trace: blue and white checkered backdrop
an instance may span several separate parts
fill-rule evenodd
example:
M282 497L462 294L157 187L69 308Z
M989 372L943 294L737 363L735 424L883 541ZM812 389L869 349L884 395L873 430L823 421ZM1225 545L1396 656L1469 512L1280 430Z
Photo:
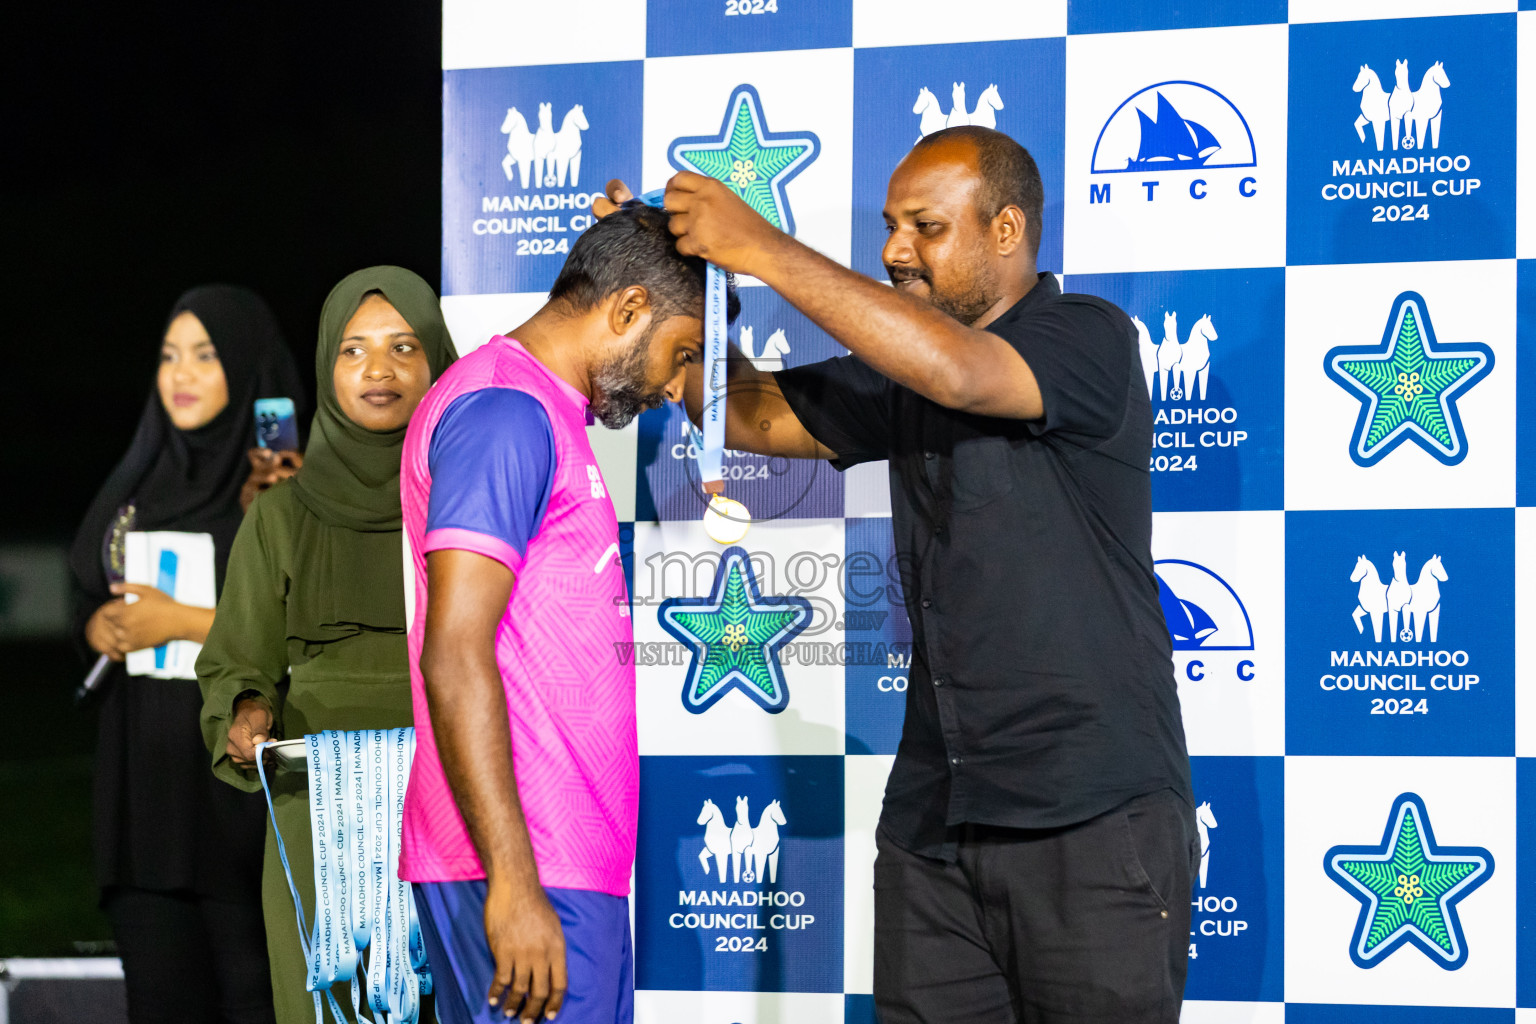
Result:
M1536 1022L1536 363L1536 0L614 0L444 0L443 306L460 348L470 348L537 309L607 178L655 189L672 173L672 142L756 131L756 146L807 145L815 155L782 187L799 239L877 277L888 172L919 136L949 123L995 124L1034 153L1047 189L1040 265L1135 316L1156 419L1154 555L1167 611L1206 851L1193 901L1186 1022ZM626 538L635 627L638 672L642 802L635 899L638 1019L649 1022L871 1022L873 833L900 729L910 643L893 562L885 466L849 471L728 452L727 485L760 519L745 537L749 587L716 586L724 552L701 531L696 440L675 408L592 438ZM802 633L761 653L783 670L710 676L659 619L664 598L705 613L786 596L806 599L815 615ZM764 368L822 359L842 349L768 289L745 282L739 344ZM742 85L756 91L744 124L727 116Z

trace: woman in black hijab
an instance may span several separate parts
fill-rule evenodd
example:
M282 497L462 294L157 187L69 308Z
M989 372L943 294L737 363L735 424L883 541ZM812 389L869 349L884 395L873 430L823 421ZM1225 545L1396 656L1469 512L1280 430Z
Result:
M256 398L291 397L302 411L304 393L293 361L271 311L257 295L242 288L212 284L187 291L172 309L160 353L160 368L129 449L98 493L78 532L70 557L76 584L76 636L113 663L96 689L101 698L94 792L94 839L97 879L123 962L132 1022L272 1022L273 1015L260 896L266 810L261 795L238 792L212 776L198 725L202 699L196 679L129 676L122 665L127 653L177 640L203 642L214 611L180 604L158 589L122 584L121 537L125 530L206 533L213 541L215 587L221 590L228 553L242 518L241 488L272 473L268 465L253 469L246 452L254 441Z

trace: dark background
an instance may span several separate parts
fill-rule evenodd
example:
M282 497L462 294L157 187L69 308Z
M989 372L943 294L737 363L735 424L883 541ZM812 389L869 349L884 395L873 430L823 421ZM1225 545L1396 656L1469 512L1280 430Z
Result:
M41 1L6 9L0 196L9 349L3 391L9 431L3 450L0 544L67 544L96 488L125 449L150 387L167 312L181 291L198 283L221 281L250 285L271 303L308 378L320 305L333 283L354 269L377 263L401 264L438 283L440 247L440 10L437 3L264 3L70 4ZM105 952L109 931L95 910L88 837L93 713L73 707L71 694L86 667L68 639L0 643L0 956Z

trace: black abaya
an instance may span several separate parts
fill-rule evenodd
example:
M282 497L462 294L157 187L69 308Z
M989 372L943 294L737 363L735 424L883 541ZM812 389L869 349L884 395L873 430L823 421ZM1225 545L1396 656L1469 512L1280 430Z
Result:
M192 978L200 969L179 952L193 936L155 924L177 920L177 905L194 906L182 916L194 921L199 904L226 908L231 921L260 922L260 885L265 832L265 806L260 794L241 793L213 777L199 724L202 701L196 680L130 677L121 664L111 666L98 691L99 725L94 784L94 841L97 880L124 958L130 991L150 992L180 972L190 993L207 987ZM226 560L242 516L238 495L250 469L245 451L255 443L254 399L291 396L302 411L306 404L298 373L273 316L259 297L243 288L214 285L193 289L179 299L170 318L190 309L204 325L216 350L228 384L229 405L205 426L185 432L173 426L153 386L131 445L98 494L80 527L70 557L76 584L75 635L83 646L86 621L112 596L103 562L104 545L120 506L136 507L135 529L209 533L214 538L216 585L222 590ZM250 957L252 943L227 932L224 941L210 937L212 956ZM270 1019L270 993L265 976L265 945L257 932L257 991L267 1007L256 1019ZM216 992L207 1020L220 1019L219 1005L249 1005L253 993ZM130 1001L130 1014L137 1022L158 1017L142 999ZM250 980L249 963L244 972L216 970L232 984Z

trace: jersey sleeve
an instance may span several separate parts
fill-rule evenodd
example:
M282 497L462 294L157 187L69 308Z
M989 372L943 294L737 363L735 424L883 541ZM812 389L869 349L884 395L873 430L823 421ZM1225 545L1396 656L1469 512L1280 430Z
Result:
M517 573L547 509L556 462L553 429L541 403L528 393L509 388L491 387L461 396L448 407L434 429L427 454L431 478L423 553L446 549L468 550L495 560Z
M888 458L891 442L891 411L893 383L856 357L851 355L828 359L798 367L775 372L774 376L782 395L807 431L817 441L837 454L831 465L840 470L862 463Z
M1052 432L1073 435L1092 444L1114 435L1125 418L1129 375L1136 357L1135 335L1128 318L1089 302L1062 301L1017 323L998 323L986 329L1003 337L1022 355L1039 384L1045 414L1028 425L1036 435Z

